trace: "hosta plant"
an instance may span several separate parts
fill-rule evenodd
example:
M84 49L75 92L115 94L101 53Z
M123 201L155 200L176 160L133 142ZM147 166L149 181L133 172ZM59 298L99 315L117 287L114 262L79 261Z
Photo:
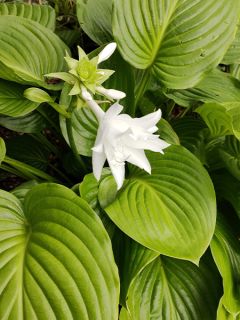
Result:
M240 320L240 31L239 27L240 7L238 0L74 0L56 1L1 1L0 6L0 290L0 320L233 320Z

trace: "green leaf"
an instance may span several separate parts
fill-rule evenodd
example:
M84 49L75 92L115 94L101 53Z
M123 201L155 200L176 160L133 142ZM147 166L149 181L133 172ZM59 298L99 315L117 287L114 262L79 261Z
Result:
M240 315L240 252L239 233L240 229L235 226L239 226L239 220L235 219L231 219L230 215L224 216L220 214L218 218L215 234L211 243L211 250L216 264L220 272L223 279L224 294L221 302L228 312L236 317Z
M29 100L40 104L46 102L54 102L53 98L46 92L45 91L38 88L29 88L24 91L24 97Z
M28 193L22 206L20 200L5 191L1 191L0 203L1 211L0 228L1 232L0 249L0 286L1 290L0 303L0 319L33 319L50 320L61 319L65 320L74 319L97 319L108 320L117 319L118 311L119 279L112 252L110 240L99 219L86 203L70 190L62 186L54 184L41 184L36 186Z
M21 184L21 185L17 187L13 190L11 192L14 196L18 198L23 204L24 202L25 197L30 190L35 186L39 184L40 183L35 180L31 180L26 182L25 182Z
M201 116L209 128L209 129L213 138L214 137L229 135L235 135L236 139L240 139L240 102L233 102L231 103L207 103L197 108L196 112L201 115Z
M167 148L164 155L156 153L147 153L152 169L151 175L135 167L130 167L130 176L123 187L118 194L115 201L106 207L105 210L114 223L125 233L141 244L160 253L173 257L189 260L198 263L200 258L207 248L213 235L215 226L216 214L216 210L215 195L211 180L200 162L188 151L180 146L172 146Z
M230 75L221 71L216 69L211 72L199 83L193 88L184 90L169 90L165 92L165 95L174 101L181 106L186 107L190 107L196 105L198 101L205 102L217 102L221 103L226 102L234 102L240 100L240 82Z
M239 218L240 218L240 181L235 178L227 172L222 172L224 173L218 173L213 176L213 180L217 196L220 199L224 199L231 203Z
M234 38L238 21L239 9L238 0L222 0L221 2L213 0L204 1L194 0L130 0L126 2L125 0L114 0L113 27L114 36L118 44L119 49L125 60L132 64L135 68L145 69L150 68L154 74L166 87L176 89L183 89L192 87L198 83L206 73L219 64Z
M0 137L0 165L1 163L4 159L6 154L6 148L5 143L3 139L3 138Z
M4 79L25 84L29 84L41 86L53 90L59 90L62 86L58 84L48 84L45 80L44 75L50 73L62 71L66 68L66 66L64 58L67 47L52 31L44 27L37 22L20 17L10 16L2 16L0 20L0 77Z
M162 117L157 126L158 126L158 133L163 140L164 140L170 144L176 144L176 145L180 144L179 138L176 133L173 129L171 125L170 125L168 121L163 118Z
M133 282L130 288L128 296L127 306L132 320L157 320L161 319L182 320L200 320L198 319L211 320L216 319L216 314L219 296L220 283L214 266L211 260L208 261L202 260L199 268L188 262L178 260L161 256L155 260L146 267L142 271Z
M48 123L38 111L34 111L32 112L27 114L27 115L19 117L1 116L0 117L0 125L6 128L17 132L26 133L38 133L40 132L48 126Z
M48 28L54 31L55 27L56 16L55 11L52 7L45 5L41 5L21 3L1 3L0 6L0 16L10 15L14 16L18 16L35 21Z
M108 42L112 41L113 36L112 35L112 25L111 21L112 13L112 0L103 0L99 1L91 0L77 0L77 16L81 27L88 36L94 41L99 44L104 44Z
M117 265L118 265L121 283L120 288L121 288L120 301L122 305L126 306L127 297L129 288L131 284L140 272L160 254L141 245L135 241L128 237L118 229L116 227L112 240L115 258Z
M240 153L240 141L238 140L233 136L227 136L225 140L225 142L222 146L218 151L220 157L225 167L234 177L240 181L240 157L239 159Z
M88 107L84 107L80 108L75 107L72 114L71 122L73 137L74 141L79 154L86 156L92 156L92 151L91 149L94 145L97 133L98 123L96 118L94 114ZM65 85L61 95L60 104L66 107L66 110L71 104L71 103L75 104L74 98L68 95L69 91L69 87ZM67 143L69 143L67 128L66 123L66 118L61 116L60 117L60 125L62 133Z
M26 87L17 84L12 82L7 81L0 79L0 113L1 115L5 115L13 117L23 116L31 112L36 109L39 105L39 103L32 102L25 98L23 94Z
M31 136L27 135L20 135L22 136L17 136L13 138L6 142L7 148L7 155L12 158L30 165L41 170L46 171L48 165L50 153L45 147L44 145L40 143L35 139Z
M238 25L237 32L235 38L227 52L224 57L222 63L228 65L238 63L240 63L240 28Z

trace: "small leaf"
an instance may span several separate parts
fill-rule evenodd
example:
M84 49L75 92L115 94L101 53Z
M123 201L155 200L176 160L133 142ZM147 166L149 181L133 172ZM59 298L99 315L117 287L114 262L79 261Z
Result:
M21 184L21 185L17 187L13 190L11 192L14 196L18 198L23 204L24 202L25 197L30 190L35 186L39 184L40 183L35 180L31 180L26 182L25 182Z
M113 256L110 240L98 217L90 208L85 201L81 199L70 190L60 185L52 184L41 184L34 187L27 193L23 207L20 201L13 195L4 191L0 191L0 228L1 232L0 247L0 285L2 293L0 297L0 319L34 319L38 318L51 320L60 319L64 320L75 319L90 320L94 319L105 320L117 319L118 315L119 281L116 267Z
M5 16L5 15L9 16L9 15L22 17L28 19L30 19L39 23L45 27L54 31L55 27L56 16L55 11L52 7L45 5L41 5L21 3L1 3L0 6L0 16Z
M239 220L235 219L231 219L230 215L224 216L219 213L215 234L211 243L211 250L216 264L220 272L223 279L224 294L221 301L223 305L229 313L236 317L240 315L240 250L239 233L240 229L236 227L239 226Z
M158 124L158 133L160 136L160 138L164 140L170 144L172 144L179 145L180 143L179 138L176 133L172 127L169 123L168 121L167 121L163 118L162 117L160 121Z
M207 103L197 108L196 112L201 115L201 116L209 128L209 129L213 138L214 137L229 135L235 135L236 139L240 139L240 102L233 102L231 103Z
M163 254L178 258L192 261L198 263L199 259L207 248L213 235L215 226L216 214L216 210L215 195L211 180L200 162L188 151L180 146L172 146L167 148L164 155L153 153L147 153L152 169L151 175L135 167L130 167L130 176L123 187L119 192L115 200L105 208L105 210L114 223L125 233L144 246Z
M46 92L45 91L38 88L29 88L25 90L23 95L24 95L25 98L29 100L40 104L46 102L54 102L53 98Z

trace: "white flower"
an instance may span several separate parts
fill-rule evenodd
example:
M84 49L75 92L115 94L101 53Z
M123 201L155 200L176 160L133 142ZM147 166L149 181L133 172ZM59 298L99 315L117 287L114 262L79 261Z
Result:
M78 45L78 53L79 59L77 60L70 57L67 52L65 59L69 68L69 72L63 72L51 73L44 76L58 78L63 80L72 86L72 88L68 95L76 95L86 101L83 94L87 91L94 95L96 93L104 96L111 100L117 100L121 99L125 97L125 93L117 90L109 89L105 89L102 85L114 72L113 70L103 69L98 68L99 64L104 61L108 59L114 52L116 48L116 43L113 42L109 44L96 56L91 59L90 60L88 56Z
M125 175L125 163L126 161L137 166L151 174L151 166L145 154L144 150L151 150L151 151L163 153L163 149L167 148L169 144L159 138L159 136L154 134L158 129L156 125L161 117L161 110L159 110L143 117L139 118L132 118L126 114L120 114L123 108L120 104L116 103L109 108L106 113L98 106L95 101L90 101L97 105L91 106L92 110L96 113L97 107L102 111L98 112L99 126L97 137L93 149L93 173L97 180L99 181L105 161L107 160L117 184L118 190L122 187Z

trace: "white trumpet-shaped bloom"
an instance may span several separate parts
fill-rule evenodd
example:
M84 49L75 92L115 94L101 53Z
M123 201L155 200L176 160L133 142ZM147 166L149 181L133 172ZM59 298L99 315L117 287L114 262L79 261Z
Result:
M156 125L159 121L161 117L161 109L148 115L138 118L133 118L126 114L120 114L123 108L119 103L115 103L108 109L106 113L102 112L98 112L99 127L96 140L93 149L93 173L97 180L99 181L105 161L107 160L113 175L116 181L118 189L122 187L125 175L125 163L126 161L135 165L143 169L150 174L151 172L151 166L145 154L144 150L151 150L151 151L163 153L163 150L169 146L169 144L159 138L159 136L154 134L158 129ZM91 110L97 109L97 105L94 105Z

